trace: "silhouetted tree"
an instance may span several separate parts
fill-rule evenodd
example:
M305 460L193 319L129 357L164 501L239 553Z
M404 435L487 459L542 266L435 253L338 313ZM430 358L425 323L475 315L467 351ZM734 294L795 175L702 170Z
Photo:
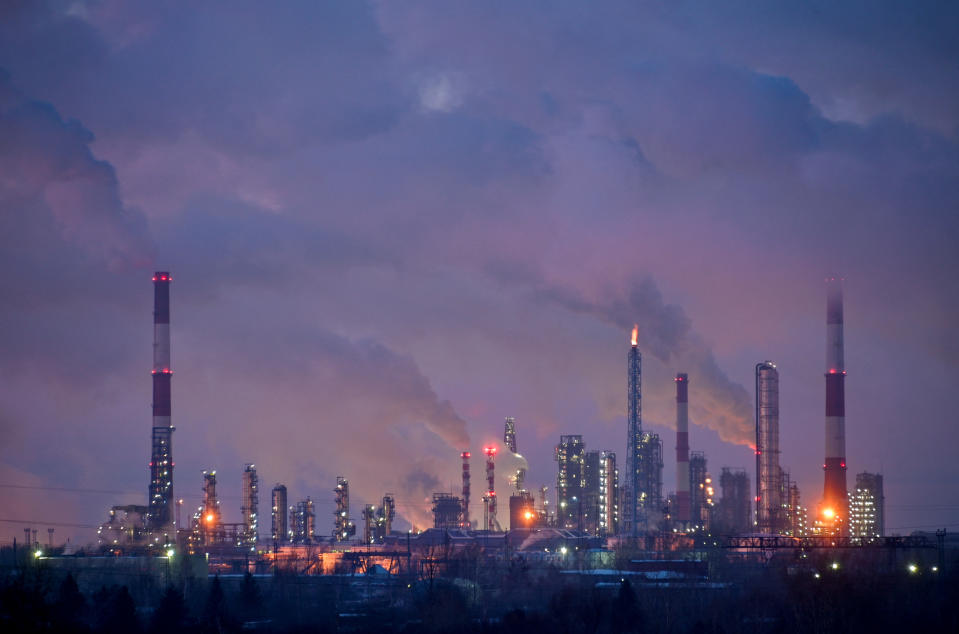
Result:
M255 618L260 614L261 604L261 599L259 589L251 573L247 572L240 587L239 596L240 608L239 612L245 620L251 620Z
M53 629L65 632L83 631L87 628L83 622L86 603L84 596L80 591L72 574L68 574L61 584L52 611Z
M641 632L645 629L643 615L637 600L636 595L629 580L625 578L621 585L612 606L611 627L614 632Z
M188 614L183 594L173 586L169 586L163 595L153 617L151 631L158 633L168 633L181 631L186 627Z
M99 599L105 604L100 614L100 630L106 634L124 634L136 632L140 630L136 615L136 607L127 587L123 586L111 593L104 589L97 593Z
M218 576L215 576L211 583L203 618L203 630L210 632L220 632L230 629L232 624L228 611L221 584Z

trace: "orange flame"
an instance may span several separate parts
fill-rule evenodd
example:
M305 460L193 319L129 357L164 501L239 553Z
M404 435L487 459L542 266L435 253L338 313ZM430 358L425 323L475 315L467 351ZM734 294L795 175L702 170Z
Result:
M637 346L638 342L638 324L635 324L632 330L631 341L632 346Z

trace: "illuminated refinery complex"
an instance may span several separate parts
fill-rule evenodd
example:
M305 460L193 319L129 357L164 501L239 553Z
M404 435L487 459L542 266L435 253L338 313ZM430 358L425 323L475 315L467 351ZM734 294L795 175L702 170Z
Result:
M479 449L485 465L482 517L470 517L472 454L468 448L461 450L462 478L460 495L440 490L431 496L432 526L395 531L396 495L385 491L377 502L360 506L361 532L353 521L349 478L338 475L322 505L334 508L330 524L315 512L316 501L308 496L294 502L285 483L271 487L269 532L261 531L258 470L252 462L243 466L239 509L241 522L225 523L215 470L203 471L190 486L202 490L202 503L181 522L182 499L174 497L171 351L170 346L170 272L157 272L154 277L153 408L147 505L115 505L98 531L100 547L113 551L162 555L173 552L201 553L234 566L242 554L244 566L306 565L305 570L321 573L341 564L356 548L394 558L404 548L410 557L419 546L451 545L565 555L569 548L590 550L628 546L648 551L670 551L718 541L747 548L758 543L765 548L880 544L884 541L883 476L866 472L858 473L853 491L846 490L842 280L827 279L824 491L812 518L802 502L799 489L781 463L779 390L781 373L774 362L766 360L755 365L755 472L722 465L716 478L709 472L704 452L691 450L689 403L696 398L695 378L684 372L675 373L676 459L675 492L663 494L663 443L659 435L642 429L642 359L638 326L633 327L626 353L626 454L610 448L592 449L581 434L562 434L553 454L557 467L553 505L544 486L535 493L526 489L527 463L517 450L518 424L515 417L505 417L502 445L490 444ZM509 489L496 491L497 454L505 463ZM626 455L622 466L616 457Z

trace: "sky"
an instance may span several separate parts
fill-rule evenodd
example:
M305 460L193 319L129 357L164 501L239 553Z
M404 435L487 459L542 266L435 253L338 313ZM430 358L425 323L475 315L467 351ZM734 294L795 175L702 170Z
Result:
M216 468L225 521L238 521L242 465L258 466L263 510L276 481L316 503L318 533L331 531L335 477L349 478L353 517L388 491L396 496L401 525L426 525L433 491L459 491L460 451L502 441L504 416L516 416L518 448L529 463L528 485L555 488L554 448L561 434L582 434L588 449L614 450L625 463L626 358L632 324L638 324L643 361L643 426L664 438L666 491L676 488L674 373L689 373L691 449L705 451L713 475L724 466L747 468L754 483L753 372L756 363L770 358L780 368L781 461L813 507L823 492L826 276L845 278L847 464L850 486L860 470L884 473L888 533L959 526L959 435L953 397L959 370L959 8L942 2L403 2L162 2L16 0L0 4L0 267L0 542L21 536L24 525L55 526L57 539L89 542L112 504L146 503L150 442L153 270L171 271L175 492L189 510L199 504L203 470Z

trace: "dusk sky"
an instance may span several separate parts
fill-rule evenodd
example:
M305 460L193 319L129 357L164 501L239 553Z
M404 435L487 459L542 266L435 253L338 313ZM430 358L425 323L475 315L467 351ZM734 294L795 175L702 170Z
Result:
M10 540L31 524L87 543L113 504L146 504L150 457L153 270L171 271L175 493L189 511L199 504L203 469L217 469L225 521L239 522L240 472L251 461L260 471L261 537L269 533L269 488L286 482L292 501L312 496L319 534L330 534L336 475L349 478L356 522L364 504L394 492L402 525L427 523L432 492L459 490L459 452L502 439L504 416L516 416L519 451L529 459L529 486L556 485L553 449L562 434L582 434L588 448L614 450L625 464L626 364L630 328L638 322L643 360L643 424L664 437L666 492L676 489L674 373L690 374L690 448L707 452L709 471L745 466L754 485L753 373L756 362L772 359L781 371L781 463L799 484L805 505L815 506L823 490L826 276L845 277L846 437L849 486L861 470L884 473L888 533L959 526L959 109L959 6L940 2L231 2L13 1L0 3L0 447L0 540ZM482 479L479 459L472 463L477 491Z

